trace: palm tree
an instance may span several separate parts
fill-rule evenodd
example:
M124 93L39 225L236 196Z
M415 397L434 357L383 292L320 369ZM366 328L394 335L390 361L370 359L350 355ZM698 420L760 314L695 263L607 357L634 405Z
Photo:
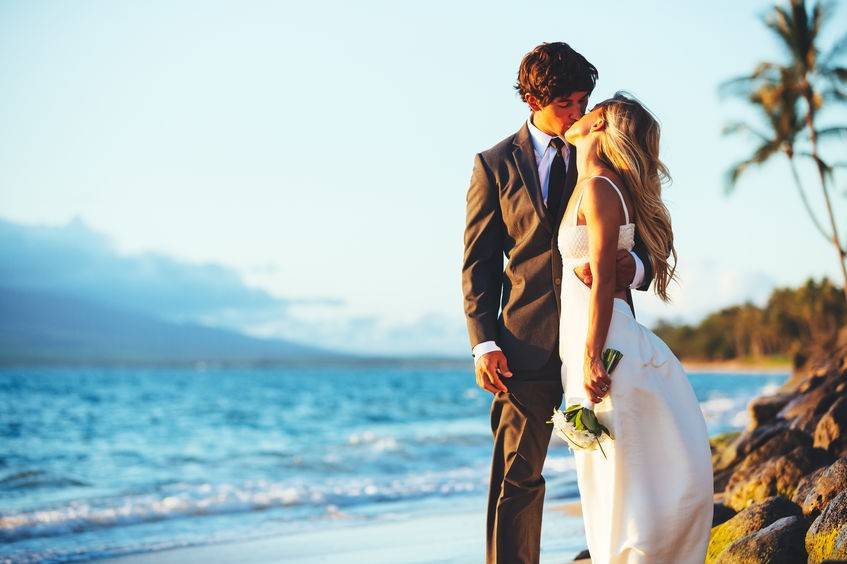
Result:
M840 239L829 192L829 183L834 182L833 168L820 156L819 140L824 137L847 134L847 128L838 126L818 129L817 116L824 104L847 102L847 68L838 65L838 60L847 50L847 36L843 37L823 56L818 46L821 31L831 15L831 5L817 0L808 11L805 0L790 0L788 8L777 5L762 19L766 27L775 34L787 55L787 60L782 64L770 62L760 63L752 74L724 83L723 89L743 96L755 105L757 93L762 100L760 104L769 117L792 121L795 110L789 106L802 100L806 109L802 114L803 131L809 141L809 150L799 153L814 160L818 174L830 228L824 231L817 219L812 216L816 226L832 244L837 252L839 265L844 281L843 291L847 298L847 252ZM768 149L763 145L757 152L765 148L762 154L754 154L749 163L763 162L780 150L786 153L783 127L793 129L794 124L787 124L774 131L769 140L777 143L776 148ZM787 154L792 162L795 153L793 145L801 131L794 131L790 139L791 149ZM792 163L792 173L797 184L796 169ZM800 187L807 211L811 210ZM768 102L769 95L777 101Z
M729 194L734 190L740 177L752 166L765 164L773 156L782 154L786 157L801 201L816 229L829 242L830 237L820 223L810 205L797 170L796 157L796 143L805 126L805 119L798 114L799 95L796 91L784 86L788 81L783 79L769 83L764 83L748 95L748 102L759 111L768 129L763 130L744 122L732 122L723 129L724 135L746 133L757 139L760 144L749 158L736 163L727 171L726 182L726 190ZM731 90L736 81L731 81L725 85L727 90ZM787 69L780 69L781 73L787 73Z

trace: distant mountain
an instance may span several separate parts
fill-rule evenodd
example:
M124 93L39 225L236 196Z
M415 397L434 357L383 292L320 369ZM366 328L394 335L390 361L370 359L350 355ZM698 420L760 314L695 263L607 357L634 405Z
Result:
M45 291L0 287L0 364L33 363L101 363L188 364L201 363L224 364L254 364L337 358L342 356L332 352L277 339L255 338L230 330L207 327L195 324L172 323L134 312L121 310L86 299Z

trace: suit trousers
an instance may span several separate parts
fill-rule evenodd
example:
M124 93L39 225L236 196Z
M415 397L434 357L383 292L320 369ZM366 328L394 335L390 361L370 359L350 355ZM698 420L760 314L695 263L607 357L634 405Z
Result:
M512 378L501 378L509 392L499 391L493 398L490 412L493 437L493 450L487 514L486 564L535 564L539 563L542 512L545 492L545 481L541 473L551 437L553 426L545 422L551 418L553 410L561 405L563 390L560 373L561 365L558 350L554 350L546 364L538 370L513 371Z

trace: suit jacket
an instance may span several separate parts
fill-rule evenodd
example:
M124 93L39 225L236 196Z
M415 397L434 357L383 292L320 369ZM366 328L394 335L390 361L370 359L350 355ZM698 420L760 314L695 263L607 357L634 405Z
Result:
M493 339L503 351L511 369L536 369L541 367L558 348L562 260L557 243L558 226L576 182L575 148L570 145L570 160L560 212L553 218L544 204L534 152L527 123L521 129L491 148L476 155L467 198L467 208L462 275L464 306L471 346ZM646 290L654 277L646 248L636 233L634 250L645 265L645 276L640 290ZM627 290L627 299L632 308L631 293Z

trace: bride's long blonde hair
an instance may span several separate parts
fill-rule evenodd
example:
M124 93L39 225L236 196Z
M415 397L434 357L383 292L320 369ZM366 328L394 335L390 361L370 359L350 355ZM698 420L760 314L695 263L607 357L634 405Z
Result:
M662 183L670 181L669 171L659 157L660 129L658 121L644 105L627 92L619 91L611 98L599 103L606 125L597 148L597 157L621 177L631 191L635 213L636 230L648 249L654 274L655 292L664 302L670 301L667 291L669 282L676 279L677 254L673 244L673 235L670 215L661 198ZM673 256L673 266L668 260Z

